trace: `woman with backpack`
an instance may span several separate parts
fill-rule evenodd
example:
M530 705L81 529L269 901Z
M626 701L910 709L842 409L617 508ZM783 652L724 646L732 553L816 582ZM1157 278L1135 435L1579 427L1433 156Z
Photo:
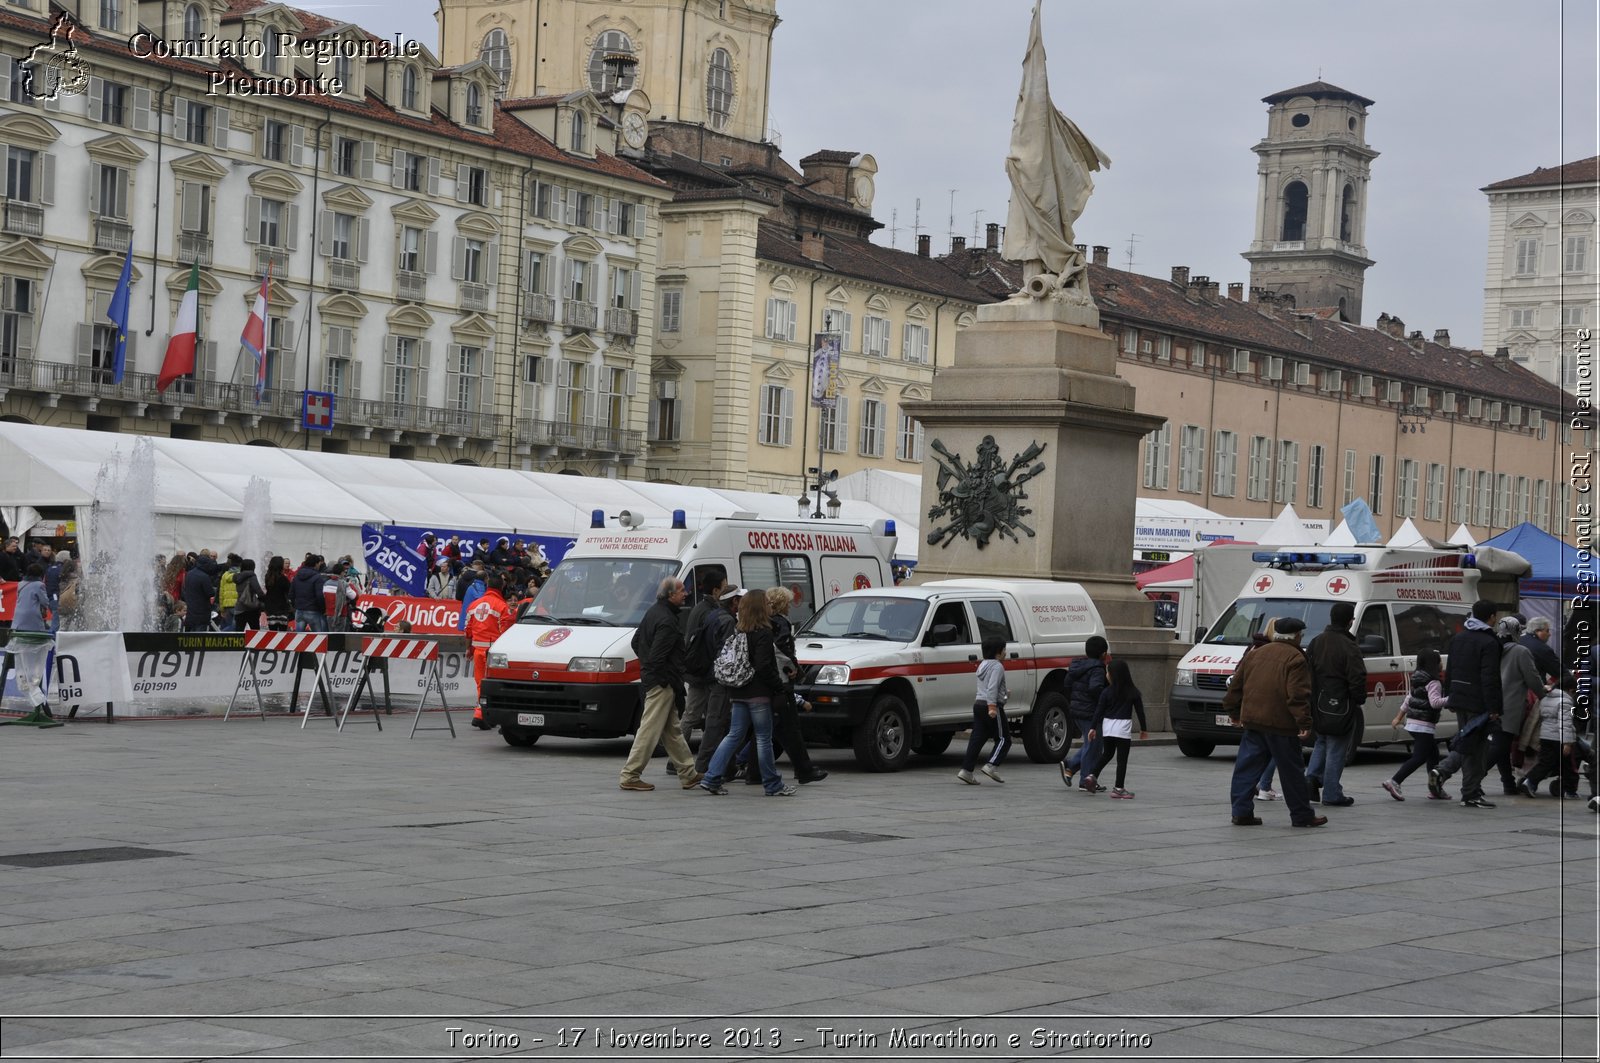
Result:
M252 559L242 559L233 577L233 584L236 590L236 596L233 613L235 630L242 631L261 628L266 595L265 590L256 574L256 562Z
M700 786L711 795L728 794L722 783L729 766L751 729L755 734L758 762L766 796L794 796L799 788L785 783L775 766L772 742L773 698L782 694L785 685L777 664L770 609L765 593L751 590L741 599L734 633L726 641L712 666L715 679L729 687L732 717L730 732L718 746Z
M293 612L290 600L291 585L290 578L285 571L285 557L275 555L269 560L264 584L264 607L268 631L288 631Z

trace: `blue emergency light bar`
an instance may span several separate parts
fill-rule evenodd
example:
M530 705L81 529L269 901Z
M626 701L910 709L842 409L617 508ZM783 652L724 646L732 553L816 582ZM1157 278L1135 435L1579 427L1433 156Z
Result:
M605 526L605 514L603 509L596 509L591 511L591 529L603 529Z
M889 537L897 536L896 523L892 518L884 521L884 536Z
M1319 565L1326 566L1361 564L1366 562L1366 554L1348 553L1341 554L1322 552L1262 551L1252 553L1252 561L1272 565Z
M672 519L671 528L678 530L686 530L686 511L681 509L676 509L672 511Z

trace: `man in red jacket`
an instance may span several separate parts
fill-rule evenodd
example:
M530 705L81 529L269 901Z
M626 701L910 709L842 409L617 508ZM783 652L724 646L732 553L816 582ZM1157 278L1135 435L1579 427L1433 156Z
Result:
M482 716L481 693L489 649L496 639L515 622L515 614L502 597L504 582L499 574L491 574L485 578L485 593L464 606L465 630L471 642L473 658L473 670L480 702L474 709L473 726L481 729L491 729Z

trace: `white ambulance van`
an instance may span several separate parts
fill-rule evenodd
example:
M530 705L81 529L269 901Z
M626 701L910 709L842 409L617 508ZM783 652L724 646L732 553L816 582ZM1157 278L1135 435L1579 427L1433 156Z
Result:
M912 751L931 757L944 752L957 732L970 727L982 641L995 634L1006 640L1004 661L1009 698L1007 713L1031 760L1042 763L1060 759L1070 735L1064 680L1069 664L1083 653L1088 637L1106 632L1094 603L1079 584L1030 579L956 579L846 593L830 601L796 633L797 662L802 670L795 692L812 703L812 710L799 716L806 737L854 749L857 761L870 771L894 771L904 767Z
M1527 562L1516 554L1495 550L1473 552L1358 547L1329 551L1298 549L1257 551L1252 557L1260 566L1248 576L1235 601L1222 612L1179 663L1169 703L1172 724L1181 751L1189 757L1207 757L1217 745L1238 745L1240 734L1221 706L1228 683L1246 648L1270 619L1293 616L1306 624L1303 647L1324 630L1335 602L1348 601L1355 607L1354 633L1366 661L1368 700L1357 714L1351 746L1406 743L1410 737L1390 723L1409 692L1409 678L1421 650L1431 648L1444 654L1450 639L1462 628L1476 599L1489 598L1514 611L1517 599L1517 577L1528 572ZM1454 734L1454 719L1446 712L1437 731L1442 739Z
M817 604L854 589L893 586L891 560L896 537L893 520L878 527L834 521L764 521L747 514L715 519L697 531L687 529L684 511L677 510L669 528L641 527L633 517L616 529L606 528L604 511L595 511L593 528L579 536L539 592L524 617L490 647L481 698L485 719L513 746L528 746L545 734L581 738L615 738L634 733L641 715L640 666L630 644L664 577L679 577L691 591L681 613L685 623L696 598L698 577L707 566L720 566L733 584L757 590L782 585L796 596L789 616L798 625L810 618Z

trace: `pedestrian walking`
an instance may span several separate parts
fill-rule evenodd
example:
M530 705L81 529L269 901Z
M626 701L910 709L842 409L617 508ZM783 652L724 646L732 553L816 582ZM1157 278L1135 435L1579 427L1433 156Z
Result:
M693 757L676 725L675 710L683 695L681 630L678 618L685 595L684 583L674 577L667 577L659 586L655 602L642 619L632 640L632 648L641 666L641 685L645 693L644 711L619 780L619 788L628 791L652 791L655 785L641 779L658 743L665 746L670 763L675 766L683 789L693 789L703 776L695 770Z
M1366 702L1366 670L1363 655L1351 631L1355 610L1351 602L1336 602L1330 609L1328 624L1305 651L1312 670L1314 697L1312 705L1313 728L1316 734L1312 755L1305 772L1313 801L1320 799L1324 806L1344 807L1356 802L1342 791L1342 772L1350 750L1361 736L1352 734L1357 709Z
M1431 771L1438 765L1439 757L1435 728L1448 701L1442 689L1441 657L1436 649L1423 649L1418 652L1417 667L1410 676L1409 693L1391 725L1402 728L1411 736L1411 751L1409 757L1389 779L1380 785L1395 801L1405 801L1401 788L1405 779L1420 766ZM1430 792L1429 799L1442 799Z
M1125 788L1127 764L1132 740L1132 719L1138 717L1140 740L1147 739L1147 724L1141 693L1134 683L1128 663L1115 659L1108 668L1108 684L1101 696L1097 720L1091 737L1097 734L1103 747L1100 759L1085 782L1092 785L1115 755L1117 762L1115 783L1109 795L1114 799L1132 799L1135 795ZM1087 786L1088 791L1093 794L1094 786Z
M1447 798L1442 784L1457 771L1462 772L1461 806L1487 810L1496 807L1483 794L1482 783L1487 773L1491 730L1498 727L1503 702L1500 671L1501 645L1491 626L1498 611L1497 604L1485 598L1475 602L1462 630L1451 639L1446 653L1450 662L1448 699L1450 710L1457 716L1458 730L1449 753L1428 773L1430 793L1437 799Z
M990 759L981 766L982 773L997 783L1003 783L999 768L1011 746L1008 721L1004 710L1008 697L1003 660L1006 642L1002 636L989 636L981 643L982 657L976 672L976 696L973 706L973 723L962 766L956 778L970 785L977 785L978 781L973 772L985 743L992 738L995 745Z
M767 796L793 797L799 787L785 784L775 765L772 743L772 699L784 686L777 664L766 594L753 590L740 600L736 629L717 656L716 673L729 688L731 715L730 731L718 746L700 786L709 794L722 796L729 792L722 785L727 770L742 747L748 733L753 730L763 788ZM740 674L741 681L730 678L724 663Z
M1569 798L1578 798L1578 777L1572 755L1577 737L1572 718L1576 680L1572 672L1562 674L1555 688L1549 691L1539 702L1540 730L1539 756L1536 765L1520 780L1520 793L1529 797L1537 797L1538 786L1546 778L1556 774L1560 780L1559 794Z
M1230 798L1233 825L1260 826L1263 820L1253 814L1255 788L1268 761L1277 762L1283 798L1295 827L1315 828L1327 824L1327 816L1316 815L1311 807L1308 787L1303 773L1300 742L1311 735L1310 697L1312 672L1299 643L1305 624L1296 617L1277 618L1273 641L1244 655L1230 680L1222 705L1235 722L1244 728L1232 776Z
M1068 710L1074 733L1083 740L1077 751L1071 751L1071 736L1059 767L1064 784L1071 786L1075 775L1085 763L1095 764L1099 751L1099 744L1088 737L1098 710L1099 698L1106 685L1105 663L1108 653L1108 644L1102 636L1096 635L1086 639L1084 656L1072 661L1068 668L1066 679ZM1081 781L1079 789L1086 789Z

